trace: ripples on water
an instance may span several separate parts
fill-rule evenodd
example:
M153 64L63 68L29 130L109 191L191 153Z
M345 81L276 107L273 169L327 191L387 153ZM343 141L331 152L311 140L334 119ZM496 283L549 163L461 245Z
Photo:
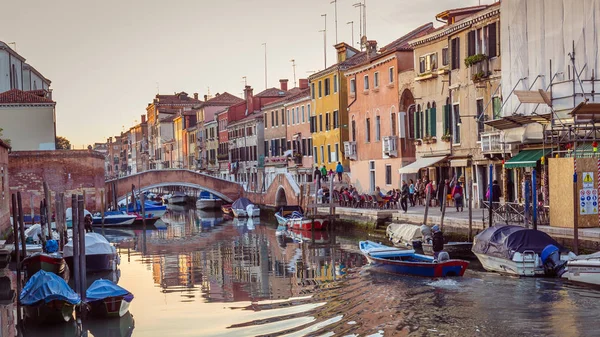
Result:
M112 242L118 242L121 260L119 284L133 292L136 297L130 308L133 317L115 321L112 328L99 324L89 327L89 336L180 336L600 336L597 320L600 310L600 290L587 287L576 286L550 279L516 279L469 269L463 278L433 279L407 277L371 272L364 259L356 249L358 238L346 232L298 233L288 236L277 236L273 221L251 222L220 219L221 214L183 210L170 213L156 229L111 229L104 232ZM27 336L60 335L44 328L44 332L30 332ZM76 336L76 331L70 330L60 336ZM2 326L7 321L2 314Z

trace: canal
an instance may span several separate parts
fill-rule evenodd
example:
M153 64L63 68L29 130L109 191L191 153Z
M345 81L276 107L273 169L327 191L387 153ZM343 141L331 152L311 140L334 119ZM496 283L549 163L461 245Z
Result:
M25 327L25 336L86 336L135 336L473 336L599 336L600 289L570 284L561 280L537 278L523 279L506 277L480 270L475 261L463 278L440 279L436 280L374 273L370 272L365 260L356 248L357 242L367 236L342 230L318 233L295 233L289 236L277 236L275 220L265 219L258 221L223 220L221 213L203 212L180 208L171 210L154 229L105 229L105 235L116 244L121 255L120 271L103 276L117 280L120 285L134 293L135 298L130 308L131 315L116 320L87 322L79 332L74 325L55 327ZM14 336L14 305L0 305L2 336Z

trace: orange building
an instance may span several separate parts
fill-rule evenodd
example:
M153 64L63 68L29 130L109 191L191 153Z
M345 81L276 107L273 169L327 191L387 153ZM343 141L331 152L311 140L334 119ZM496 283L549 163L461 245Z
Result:
M415 151L413 141L408 138L409 124L408 113L409 109L414 109L414 101L412 86L414 75L413 69L414 65L412 49L407 42L435 30L431 22L418 28L378 50L376 41L367 41L367 60L349 69L344 73L348 87L348 116L350 133L349 140L344 145L345 157L349 159L352 182L362 192L373 192L378 185L382 190L399 189L401 182L398 173L399 169L415 160Z

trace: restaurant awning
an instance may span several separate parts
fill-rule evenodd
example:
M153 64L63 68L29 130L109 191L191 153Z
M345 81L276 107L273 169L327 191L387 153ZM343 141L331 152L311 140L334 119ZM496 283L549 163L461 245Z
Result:
M399 169L399 173L402 174L407 174L418 173L419 170L423 168L431 166L447 158L446 156L443 156L439 157L431 157L421 158L416 161L415 162L403 167Z
M551 149L542 150L544 149L533 149L531 150L522 150L515 156L506 162L505 163L505 168L510 169L528 167L535 167L542 156L545 156L550 153Z

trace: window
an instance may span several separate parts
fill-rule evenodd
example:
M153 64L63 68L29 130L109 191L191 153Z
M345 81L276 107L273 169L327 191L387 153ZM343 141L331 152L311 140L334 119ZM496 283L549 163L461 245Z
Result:
M477 126L478 134L478 140L481 140L481 133L484 132L484 128L485 124L484 125L485 120L484 115L484 110L483 99L479 99L476 101L477 113L477 122L478 128Z
M331 145L329 144L327 145L328 155L328 163L331 163L332 161Z
M394 83L394 67L390 67L388 72L389 84Z
M334 89L334 93L337 93L338 91L338 79L337 75L338 74L334 75L333 80Z
M271 127L274 127L275 126L274 111L271 111ZM265 125L267 125L268 124L267 115L265 112Z
M498 56L497 35L497 23L495 22L486 26L487 31L488 43L488 48L487 48L489 57L493 57Z
M303 138L301 142L301 151L302 155L308 155L307 146L307 139Z
M326 131L329 131L331 126L330 121L330 114L328 113L327 112L325 116L326 118L326 127L325 125Z
M306 122L305 115L305 106L303 106L301 107L302 113L301 112L302 116L302 123L305 123Z
M281 149L282 147L281 151L282 153L280 154L284 155L283 154L289 147L288 143L290 143L286 141L286 138L281 138Z
M380 116L376 116L376 130L375 141L380 141Z
M426 55L420 56L419 61L419 65L420 73L425 73L433 71L437 69L437 53L432 53Z
M321 145L320 150L321 150L321 154L322 162L323 163L325 162L324 147L325 146Z
M442 49L442 66L447 66L449 64L448 55L448 49L447 47Z
M318 158L317 147L315 147L317 146L313 147L314 160L315 164L318 164Z
M460 123L461 123L459 110L459 104L455 104L453 107L453 122L452 124L454 129L453 130L453 143L456 144L460 144L460 127L461 127Z
M311 98L314 99L315 99L315 84L313 83L311 83Z
M379 86L379 72L375 72L374 75L374 88L378 88Z
M370 141L370 118L366 118L366 133L365 131L366 137L366 142L369 143Z
M296 123L299 124L300 124L300 108L298 107L295 108L296 114Z
M311 156L313 155L312 138L308 138L307 143L307 147L308 155ZM316 148L314 153L316 154Z
M292 125L296 123L295 113L295 109L293 107L291 111L292 121L291 123Z
M369 79L368 75L365 75L364 78L364 91L369 90Z
M339 127L339 114L337 110L336 109L333 113L333 128L336 129Z
M272 111L272 114L276 115L275 116L275 125L278 126L279 124L279 113L278 115L277 111ZM283 121L282 120L282 125L284 125Z
M354 120L352 120L352 141L356 142L356 121Z
M452 130L452 123L451 106L449 103L449 99L447 99L446 103L447 104L443 106L443 135L450 135Z
M391 113L391 134L392 136L396 136L396 115L395 113Z
M460 67L460 38L458 37L451 40L451 68L452 70L461 68Z
M267 114L265 111L264 116L264 125L266 129L268 127L268 123Z
M290 111L288 108L286 111L287 115L287 120L289 124L290 122Z
M330 94L330 79L328 78L327 77L324 81L325 96L331 95Z
M415 139L415 106L413 105L412 104L409 108L408 114L409 124L409 139Z
M321 115L323 114L319 115L319 132L322 132L323 130L323 115Z
M386 185L392 185L392 168L390 164L386 165L385 176L385 181Z
M339 145L337 142L335 145L334 159L334 163L335 162L339 161L339 156L338 158L339 150Z
M356 92L356 81L355 79L351 79L350 82L350 92L351 94L355 94Z
M316 132L316 118L317 117L313 116L309 118L310 126L310 132L312 133Z
M284 119L285 115L283 107L281 110L281 117L282 125L285 125L285 117Z
M322 96L322 81L319 81L318 84L318 97L321 98Z
M427 114L426 118L427 120L426 129L427 127L426 133L428 136L435 137L436 135L436 106L434 101L426 113Z
M493 119L498 119L502 117L501 106L502 108L502 102L500 98L501 97L496 96L492 98L493 114Z
M307 111L308 117L310 120L311 114L311 106L309 103L307 106Z

